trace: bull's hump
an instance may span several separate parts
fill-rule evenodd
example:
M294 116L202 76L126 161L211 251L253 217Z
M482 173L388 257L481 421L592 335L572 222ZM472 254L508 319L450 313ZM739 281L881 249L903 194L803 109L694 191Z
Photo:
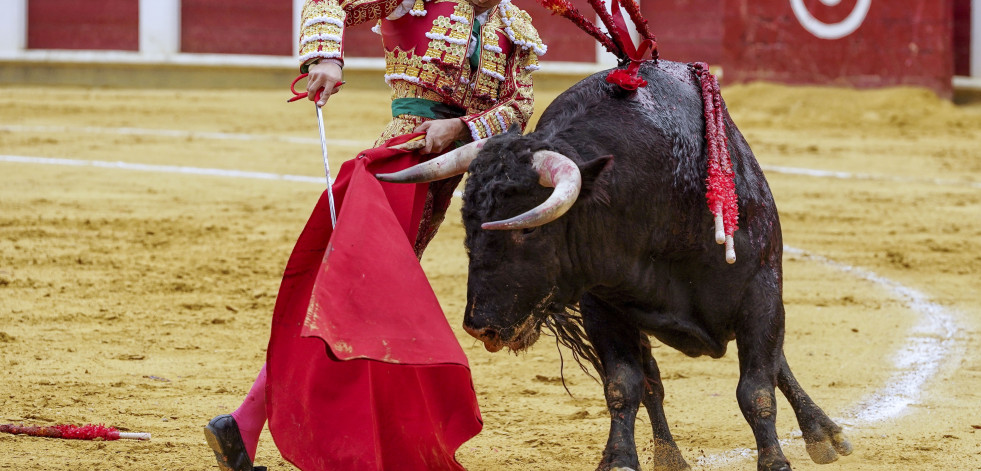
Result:
M669 61L645 62L639 73L649 84L633 93L626 93L605 81L608 71L602 71L584 79L558 96L543 113L537 128L548 127L555 128L576 127L585 123L592 123L599 119L611 123L616 122L618 131L649 127L668 130L682 129L701 133L703 121L701 95L690 67L686 64ZM595 125L586 124L589 128Z

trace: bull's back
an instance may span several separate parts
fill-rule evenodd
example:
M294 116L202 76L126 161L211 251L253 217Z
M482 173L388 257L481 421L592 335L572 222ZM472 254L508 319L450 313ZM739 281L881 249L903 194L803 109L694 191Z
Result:
M705 131L701 97L694 73L688 65L667 61L645 62L638 73L649 83L635 92L628 92L606 81L607 71L600 72L584 79L557 97L542 114L535 132L545 142L568 143L568 147L555 150L567 153L581 164L597 157L612 155L614 159L609 189L610 203L626 212L626 219L643 224L637 230L657 235L658 228L682 228L686 235L702 231L705 188L706 166L704 135Z
M543 141L568 141L576 152L580 163L602 155L613 155L619 167L631 169L631 175L618 175L625 183L634 177L662 185L667 182L682 182L685 190L694 190L704 178L704 122L701 97L696 79L689 65L666 61L644 63L638 72L649 84L632 93L605 81L609 71L602 71L584 79L558 96L542 114L535 133L542 135Z
M614 155L614 184L611 190L611 204L623 208L629 207L627 218L632 221L645 221L649 226L651 251L675 254L707 252L712 259L721 259L722 249L714 242L714 221L706 203L707 155L705 148L705 121L701 84L689 64L661 60L643 64L638 74L649 83L635 92L627 92L605 81L608 71L600 72L584 79L556 98L542 115L535 133L558 136L562 141L571 141L580 163L604 155ZM736 233L738 257L756 260L764 259L779 265L781 247L780 228L773 199L762 172L749 146L723 107L729 151L734 173L740 211L739 229Z

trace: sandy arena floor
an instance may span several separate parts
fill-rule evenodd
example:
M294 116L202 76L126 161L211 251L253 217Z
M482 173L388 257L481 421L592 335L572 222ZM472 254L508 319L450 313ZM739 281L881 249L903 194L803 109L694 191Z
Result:
M315 116L308 102L286 105L287 91L198 91L7 87L0 91L0 424L106 423L127 431L152 432L152 441L87 442L0 435L0 470L124 469L137 471L217 469L200 430L210 417L236 408L263 362L273 301L288 253L322 188L323 173ZM787 355L800 381L820 405L846 425L856 453L820 468L808 460L789 406L781 399L777 424L788 456L798 470L981 470L981 169L981 107L952 105L916 88L869 91L753 85L727 87L723 92L732 113L765 168L781 213L786 245ZM457 458L471 470L592 470L599 460L609 423L601 388L567 359L563 373L555 346L547 336L523 355L490 354L460 329L465 295L466 260L457 202L423 264L471 362L485 424L483 432L460 448ZM679 446L695 469L755 469L753 436L738 409L734 394L738 372L734 350L724 360L690 359L662 345L655 352L664 376L667 414ZM372 142L387 119L387 93L348 86L327 108L332 169ZM181 166L307 176L311 182L167 172L157 166ZM266 432L256 462L276 471L289 469ZM642 462L650 457L650 426L644 413L637 425ZM539 91L540 111L557 92ZM566 393L559 378L564 374L572 396ZM148 165L95 164L90 161Z

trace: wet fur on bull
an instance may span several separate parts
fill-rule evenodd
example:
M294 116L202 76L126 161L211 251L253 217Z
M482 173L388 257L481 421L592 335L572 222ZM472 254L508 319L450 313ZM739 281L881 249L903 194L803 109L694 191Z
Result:
M778 386L793 406L811 457L817 462L829 462L852 450L840 429L805 393L791 373L783 353L784 317L782 298L782 238L776 208L763 174L747 143L725 110L724 119L739 202L739 229L735 234L736 264L726 264L724 249L715 243L713 220L705 199L707 170L701 96L697 77L688 65L664 61L644 63L639 72L650 85L630 94L604 81L605 72L586 78L559 96L543 113L535 131L523 137L517 130L491 139L471 164L464 194L463 217L470 260L465 328L493 351L506 347L517 351L532 345L544 325L600 374L611 417L610 437L598 468L640 468L634 441L634 421L641 402L648 411L658 449L654 461L656 469L689 469L671 436L662 407L664 391L648 335L690 356L722 357L733 339L739 344L740 379L736 398L756 437L760 470L790 470L776 438L774 388ZM532 155L539 150L555 151L568 157L579 166L584 186L574 206L562 217L536 228L514 230L483 230L480 223L505 219L535 207L550 195L531 166Z

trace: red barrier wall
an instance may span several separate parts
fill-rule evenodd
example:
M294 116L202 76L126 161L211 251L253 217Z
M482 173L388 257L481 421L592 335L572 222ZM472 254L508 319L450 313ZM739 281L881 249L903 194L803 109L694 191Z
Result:
M539 5L536 0L517 0L513 3L530 14L534 25L545 43L549 48L543 59L548 61L595 62L596 41L565 18L553 14ZM345 57L383 57L381 41L380 36L370 31L373 23L349 27L345 33ZM590 11L583 1L582 11Z
M181 0L181 52L274 55L293 55L297 42L293 37L293 24L292 2L286 1L251 0Z
M723 0L641 0L641 10L658 42L659 57L680 62L705 62L715 65L720 63L722 58L723 14Z
M970 76L971 30L971 0L953 0L953 36L954 58L954 73L957 75Z
M518 0L513 3L528 12L532 17L534 25L549 49L543 60L554 61L586 62L590 63L595 62L596 41L565 18L553 14L539 5L536 0ZM345 32L345 57L384 57L380 36L369 30L376 23L372 22L348 27ZM588 5L583 5L583 11L588 11ZM701 0L705 1L721 1L719 0Z
M725 0L723 51L724 80L728 83L764 80L796 84L824 84L869 87L900 85L924 86L944 97L952 96L953 53L952 48L952 0L842 0L836 4L831 0ZM854 31L837 38L832 33L847 32L853 25ZM866 15L861 15L863 4L868 7ZM805 24L811 24L811 30L805 29ZM793 4L801 8L795 13Z
M272 2L257 0L182 0L182 52L236 53L288 55L293 53L297 42L292 37L292 20L289 2ZM544 59L550 61L595 62L595 41L566 18L553 15L534 0L518 0L514 3L532 15L534 24L547 45L558 45L550 48ZM347 27L345 34L345 57L384 57L380 36L369 30L375 23L371 22Z
M597 41L590 36L566 18L554 14L540 5L537 0L516 0L512 3L531 14L533 24L548 47L547 54L540 60L551 61L585 62L592 63L596 62L596 53ZM572 0L574 5L586 16L591 11L584 0ZM591 15L586 17L592 19Z
M119 50L136 51L139 47L139 33L138 0L103 0L90 2L73 0L29 0L27 11L27 49L56 49Z
M344 35L344 53L345 57L368 57L379 58L384 57L384 51L381 36L371 31L371 28L378 22L372 22L345 27Z

